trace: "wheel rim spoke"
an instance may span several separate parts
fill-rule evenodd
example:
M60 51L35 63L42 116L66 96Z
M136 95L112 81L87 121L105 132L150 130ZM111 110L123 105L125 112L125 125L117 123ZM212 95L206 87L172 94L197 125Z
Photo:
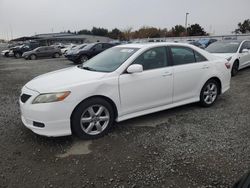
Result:
M102 132L102 127L100 123L101 122L97 122L95 125L97 129L97 131Z
M103 114L104 109L103 105L102 107L101 105L100 107L96 113L97 116L101 116L102 112Z
M91 117L93 117L95 114L93 107L92 106L88 108L88 111Z
M100 117L99 118L100 121L105 121L109 120L109 116L102 116Z
M89 123L93 120L92 119L91 117L85 117L81 119L81 122L84 123Z
M92 122L91 122L88 127L87 127L85 131L88 133L90 133L92 130L95 124Z

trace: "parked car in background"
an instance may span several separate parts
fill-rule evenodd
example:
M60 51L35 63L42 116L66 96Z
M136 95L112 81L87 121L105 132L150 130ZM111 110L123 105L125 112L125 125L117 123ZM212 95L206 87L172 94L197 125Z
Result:
M26 60L30 59L28 60L34 60L41 57L50 57L57 58L61 56L62 54L60 49L52 46L42 46L44 47L39 47L33 50L23 53L22 58L23 56Z
M114 44L108 43L93 43L86 45L84 48L77 50L72 51L72 53L68 53L66 56L69 60L77 64L83 63L90 59L96 55L104 51L105 50L114 46Z
M217 56L225 58L230 62L232 69L231 67L231 72L232 76L235 76L238 72L240 70L246 67L250 66L250 40L227 40L223 41L219 41L212 44L206 48L207 51Z
M77 45L71 49L64 53L66 54L64 54L67 58L67 55L71 55L76 53L82 49L88 44L85 43L83 44Z
M202 38L204 39L199 39L197 42L201 44L202 47L201 48L205 49L207 47L211 44L217 41L217 39L210 39Z
M3 50L1 53L1 55L6 57L10 57L11 51L11 49L6 49L8 50Z
M204 49L204 46L200 43L197 41L192 41L188 43L198 47L202 49Z
M30 51L40 46L40 44L36 42L29 42L31 43L27 43L20 46L14 47L12 49L14 56L14 57L18 58L22 57L23 53L29 51Z
M62 136L74 134L84 139L92 139L100 137L107 133L114 124L114 120L118 122L132 118L190 103L198 102L205 107L210 107L215 103L219 95L228 90L230 86L230 65L226 59L216 57L205 51L192 45L177 43L149 43L147 44L136 44L122 45L111 48L96 56L81 65L45 74L38 77L30 81L22 88L20 102L22 121L26 127L38 134L46 136ZM93 44L87 48L91 49L98 44Z
M71 45L65 46L66 47L61 49L62 54L65 54L69 51L76 47L78 45L72 44Z

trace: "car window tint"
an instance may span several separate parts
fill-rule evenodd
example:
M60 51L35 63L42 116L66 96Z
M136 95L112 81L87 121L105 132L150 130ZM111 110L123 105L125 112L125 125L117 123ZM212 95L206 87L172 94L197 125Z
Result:
M189 48L185 47L171 47L171 51L173 59L173 64L175 65L179 65L188 64L196 62L195 56L193 50Z
M143 66L143 70L147 70L154 69L158 68L165 67L168 65L166 53L166 48L164 47L158 47L149 50L140 55L133 63L134 64L139 64Z
M248 50L250 50L250 41L245 42L248 44L246 45Z
M109 44L105 44L104 42L103 47L105 49L107 49L111 47L113 45Z
M196 62L200 62L207 61L207 59L203 56L197 52L195 51L194 51Z
M94 47L95 50L98 51L102 50L102 44L96 44Z

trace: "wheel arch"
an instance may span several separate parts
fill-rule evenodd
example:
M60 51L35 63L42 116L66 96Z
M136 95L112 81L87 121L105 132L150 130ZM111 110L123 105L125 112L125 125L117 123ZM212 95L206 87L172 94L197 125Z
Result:
M116 105L114 101L108 97L103 95L94 95L96 96L92 96L85 99L78 103L74 109L73 110L70 116L70 126L72 131L72 115L73 115L75 111L81 103L83 103L88 100L95 98L100 98L106 101L110 104L111 104L112 107L114 111L115 119L117 118L118 114L117 106Z

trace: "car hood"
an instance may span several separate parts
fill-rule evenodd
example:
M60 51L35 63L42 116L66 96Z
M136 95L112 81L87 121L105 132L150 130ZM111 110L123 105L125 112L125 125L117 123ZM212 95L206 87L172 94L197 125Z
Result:
M3 50L2 53L5 53L11 51L9 50Z
M235 53L211 53L214 55L218 57L225 58L226 58L226 59L235 55Z
M94 81L99 80L106 76L108 74L107 73L91 71L86 70L76 67L71 67L69 68L63 69L56 71L44 74L35 78L29 82L25 85L28 88L36 91L40 93L55 92L59 91L66 90L75 85L94 82Z

